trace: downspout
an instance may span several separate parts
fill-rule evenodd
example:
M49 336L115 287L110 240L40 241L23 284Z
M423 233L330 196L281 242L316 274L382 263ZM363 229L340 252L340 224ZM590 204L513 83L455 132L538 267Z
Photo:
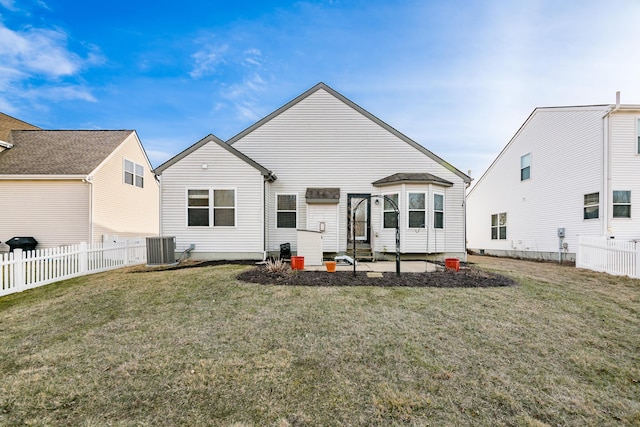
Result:
M268 224L267 217L268 210L267 201L267 176L263 180L263 216L262 220L263 236L263 261L266 261L267 257L267 240L268 236L267 229L267 222Z
M162 236L163 218L163 189L162 180L160 175L155 175L157 180L158 180L159 186L159 207L158 205L159 213L159 223L158 236Z
M93 243L94 221L94 189L92 181L92 177L88 175L84 180L89 186L89 233L88 242L89 244Z
M611 161L610 163L611 150L609 138L610 132L610 120L609 116L620 108L620 93L616 92L616 104L614 108L610 106L606 113L602 116L603 124L603 149L603 170L602 174L603 178L602 201L601 205L603 214L602 215L603 219L601 229L601 236L609 236L611 233L611 217L609 209L609 196L611 188Z
M268 236L269 238L268 230L269 224L268 220L269 204L268 189L267 184L276 181L277 177L272 171L268 171L269 174L263 175L263 216L262 220L263 236L263 261L266 261L268 253Z

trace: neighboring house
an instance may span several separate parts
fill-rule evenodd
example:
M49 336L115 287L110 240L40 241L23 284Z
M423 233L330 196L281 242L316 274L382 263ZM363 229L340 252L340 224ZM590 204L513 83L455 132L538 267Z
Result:
M290 243L292 253L298 252L298 229L321 233L322 252L326 255L351 253L351 208L364 199L356 213L356 243L376 256L395 253L396 218L392 203L378 196L385 195L399 206L400 250L402 254L436 258L456 256L466 259L464 194L471 179L442 159L324 84L320 83L226 142L210 135L156 168L161 190L161 235L176 236L176 249L179 253L194 245L192 256L205 259L258 259L279 254L281 244Z
M604 236L623 240L640 239L640 105L621 105L612 105L536 108L467 196L468 222L468 246L470 250L492 255L559 260L575 260L579 235Z
M100 130L15 130L22 128L38 128L0 114L0 133L4 139L0 143L0 199L2 221L0 223L0 251L8 251L9 247L3 243L14 236L32 236L39 242L38 249L87 242L101 242L107 234L123 237L157 235L159 228L159 187L147 157L135 131L129 130L104 131Z

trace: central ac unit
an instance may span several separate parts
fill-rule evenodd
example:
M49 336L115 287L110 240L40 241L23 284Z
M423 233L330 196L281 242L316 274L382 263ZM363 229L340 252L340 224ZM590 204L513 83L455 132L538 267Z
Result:
M172 264L176 263L175 250L176 245L175 241L176 237L146 237L147 257L147 265L159 265Z

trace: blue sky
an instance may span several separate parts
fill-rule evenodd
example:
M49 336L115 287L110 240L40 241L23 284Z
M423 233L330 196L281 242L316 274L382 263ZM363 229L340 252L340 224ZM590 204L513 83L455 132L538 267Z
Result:
M615 91L621 91L623 103L640 104L640 0L526 0L382 1L378 0L252 1L140 1L0 0L0 111L46 129L136 129L154 167L211 133L226 140L321 81L465 172L470 170L476 180L537 106L615 103Z

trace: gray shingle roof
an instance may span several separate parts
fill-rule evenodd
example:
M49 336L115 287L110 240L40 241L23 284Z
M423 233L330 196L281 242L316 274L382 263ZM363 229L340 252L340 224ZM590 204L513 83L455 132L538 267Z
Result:
M340 194L340 188L307 188L306 191L305 198L307 203L331 203L336 204L339 202Z
M12 148L0 152L0 175L87 175L93 171L134 131L130 130L12 130L9 135L8 142L14 144Z
M453 183L428 173L397 173L371 183L375 186L381 186L402 183L432 183L447 186L453 186Z

